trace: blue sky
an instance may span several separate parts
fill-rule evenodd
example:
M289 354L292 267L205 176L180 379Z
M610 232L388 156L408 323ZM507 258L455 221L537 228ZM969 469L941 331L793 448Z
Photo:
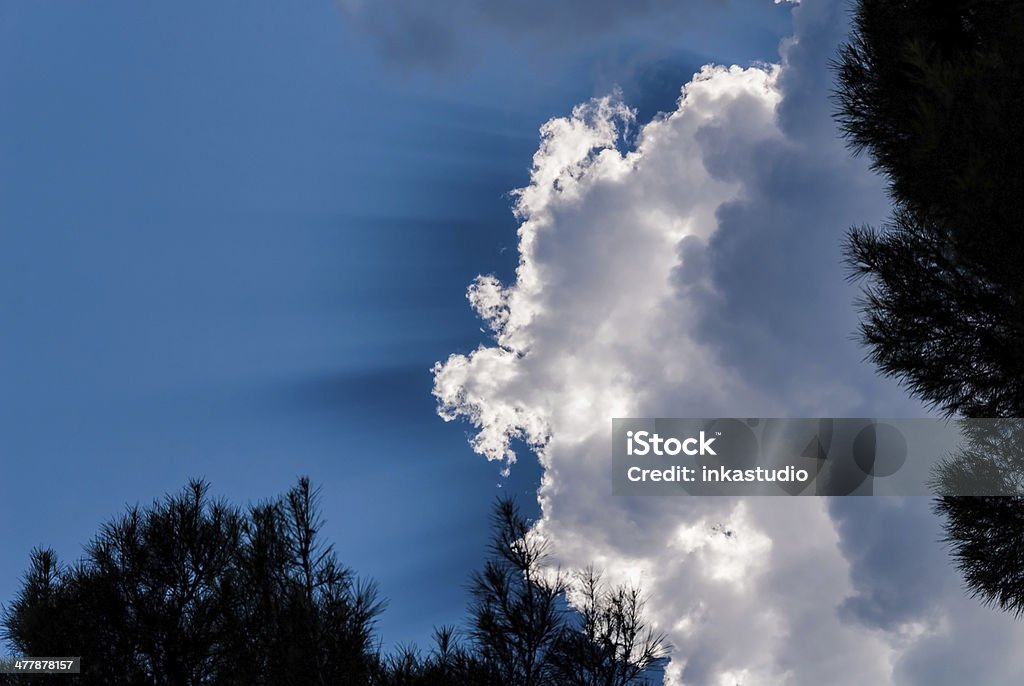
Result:
M434 624L456 622L463 614L466 574L483 559L489 506L498 493L516 492L531 513L540 470L527 459L504 480L498 466L472 456L464 425L443 423L436 415L430 366L453 352L468 352L486 339L465 299L465 288L479 272L511 278L518 257L509 190L527 184L539 126L585 99L619 87L644 118L672 106L681 85L705 61L775 59L778 40L788 28L788 9L758 4L758 22L738 22L743 6L714 10L711 19L728 28L713 38L678 29L645 41L645 23L598 28L552 48L524 27L465 23L442 58L434 50L390 52L377 31L331 2L5 2L0 3L0 415L0 603L12 597L32 546L52 546L70 562L100 523L132 503L150 501L198 476L212 481L215 493L242 504L282 492L302 473L321 486L327 530L343 561L378 582L390 605L380 624L384 642L424 642Z

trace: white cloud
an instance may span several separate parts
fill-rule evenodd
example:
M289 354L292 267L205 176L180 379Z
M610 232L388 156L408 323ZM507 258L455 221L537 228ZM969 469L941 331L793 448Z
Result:
M685 86L676 110L640 128L633 151L620 152L620 134L636 123L628 106L610 97L592 101L543 126L529 186L517 192L520 263L514 285L481 276L469 291L470 303L495 332L495 345L437 363L434 390L444 419L466 418L476 427L473 448L489 459L513 463L512 439L523 439L536 451L545 469L539 496L543 515L536 528L551 540L558 564L573 568L594 562L614 580L639 581L650 596L649 614L676 647L670 673L676 683L734 686L916 684L923 671L913 662L937 637L959 632L952 572L943 566L933 599L921 597L884 617L871 609L884 594L885 565L865 565L855 552L900 545L865 531L848 541L849 523L818 499L612 498L609 468L610 418L620 416L897 416L920 412L891 384L879 381L849 337L855 325L851 292L839 265L839 242L848 225L880 219L887 207L880 183L843 149L829 119L827 60L844 31L845 9L832 3L805 2L794 9L795 37L783 44L781 67L706 67ZM885 520L909 536L933 536L921 517ZM991 613L981 632L1006 632L1006 619Z

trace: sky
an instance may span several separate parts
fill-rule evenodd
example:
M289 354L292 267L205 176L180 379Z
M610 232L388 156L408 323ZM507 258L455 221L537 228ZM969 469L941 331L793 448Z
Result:
M433 625L458 623L465 611L467 575L485 558L489 509L498 495L514 494L551 542L555 562L571 570L595 562L611 579L637 582L650 597L649 615L675 646L668 672L674 683L701 686L868 683L897 686L1020 683L1022 627L965 596L925 499L612 498L605 454L612 416L923 416L895 383L879 379L853 340L855 290L843 278L838 252L845 228L886 216L884 184L842 146L830 117L828 61L849 28L840 2L748 0L523 2L370 0L25 3L0 2L0 586L0 602L10 601L33 546L50 546L71 562L104 519L203 477L219 495L242 504L281 494L303 473L320 486L326 534L345 563L378 583L389 604L378 626L385 646L427 642Z

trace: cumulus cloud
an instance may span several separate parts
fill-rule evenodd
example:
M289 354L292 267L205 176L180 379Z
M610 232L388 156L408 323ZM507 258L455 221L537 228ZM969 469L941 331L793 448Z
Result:
M887 212L882 184L838 142L829 115L827 62L845 31L846 11L835 3L805 2L794 11L794 36L782 44L779 64L745 68L707 65L684 87L675 110L637 128L634 111L614 97L598 98L543 126L529 185L515 194L520 260L514 284L481 275L468 291L469 302L494 332L494 344L436 364L434 392L445 420L464 418L474 426L473 449L511 468L517 439L529 445L544 466L537 530L551 540L557 563L572 568L593 562L614 580L639 583L650 596L649 615L676 646L668 673L673 683L700 686L924 684L936 660L956 663L958 656L940 649L966 635L962 618L971 615L969 636L1022 634L1004 617L967 607L934 536L934 521L922 506L868 500L865 513L818 499L611 498L609 441L612 416L907 416L922 412L892 384L879 380L851 339L854 295L839 266L841 235L850 224L876 221ZM989 674L1005 676L1017 667L998 659ZM623 135L635 129L634 146L625 150ZM919 577L920 586L900 594Z
M959 576L949 567L946 548L938 542L942 539L941 522L930 513L930 501L926 498L885 499L834 498L829 506L839 534L839 544L848 562L852 589L839 608L841 615L875 632L884 632L899 648L895 653L890 683L906 686L958 686L966 683L1012 685L1024 681L1024 657L1018 649L1024 633L1019 621L980 604L963 592Z

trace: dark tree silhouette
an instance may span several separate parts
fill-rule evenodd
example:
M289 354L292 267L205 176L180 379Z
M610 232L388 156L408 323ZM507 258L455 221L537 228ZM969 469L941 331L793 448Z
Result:
M321 538L316 493L304 477L285 496L243 510L209 498L207 484L198 480L146 508L135 507L103 526L76 565L61 565L52 550L33 550L28 571L13 605L0 612L2 633L16 653L27 656L82 656L81 676L0 676L0 684L102 684L116 686L280 685L383 686L622 686L645 683L645 671L665 655L664 638L644 624L640 591L627 587L607 588L592 569L570 582L560 571L546 568L547 548L511 500L499 500L494 509L491 554L483 569L472 576L469 626L463 633L446 626L435 630L435 648L425 657L410 647L386 656L374 649L373 625L382 607L373 585L359 581ZM575 610L567 603L566 592L574 593Z
M485 662L496 670L502 683L511 686L536 686L543 683L549 668L548 655L561 634L564 623L564 608L565 580L560 571L546 572L543 565L547 555L547 543L531 532L528 523L511 500L505 499L497 502L493 516L493 535L490 558L481 571L473 575L472 590L475 602L472 609L472 634Z
M932 493L953 496L1005 496L1024 492L1024 420L1015 418L958 419L962 443L954 453L939 461L932 471Z
M472 638L485 665L495 671L499 683L511 686L625 686L636 682L668 649L663 635L655 633L642 619L643 602L638 589L624 587L606 588L592 568L572 582L559 571L544 567L548 556L547 542L535 534L512 500L502 499L495 506L491 555L483 570L473 576ZM577 612L567 611L566 594L571 592Z
M315 494L304 477L284 498L252 508L247 514L222 502L210 500L206 483L194 481L183 491L145 508L134 507L102 528L76 566L61 566L51 550L35 550L21 590L12 605L3 612L4 636L21 655L82 655L82 676L65 678L73 683L121 685L276 684L366 684L373 663L372 626L380 607L373 585L358 582L351 571L339 565L331 548L320 540Z
M900 378L914 394L946 412L973 417L1016 416L1024 406L1024 284L1020 274L1024 258L1024 164L1024 117L1024 3L1006 0L967 0L949 4L918 0L861 0L857 5L852 36L837 60L839 122L854 149L871 153L875 168L888 178L895 209L891 221L881 229L862 228L851 231L846 250L855 275L867 278L861 333L873 360L884 373Z
M488 666L480 656L458 640L458 633L454 627L445 626L435 630L434 641L436 646L425 659L415 648L409 647L400 648L394 655L380 657L372 682L373 686L503 686L495 671Z
M880 229L865 227L851 230L845 250L853 276L865 279L861 334L870 356L883 373L896 377L915 395L950 416L1007 418L1024 416L1024 231L1024 117L1024 3L1010 0L963 0L952 4L919 0L859 0L856 5L853 34L836 61L838 120L854 151L870 153L875 168L888 179L894 208L890 221ZM946 516L948 541L972 594L1018 614L1024 603L1024 547L1020 543L1024 501L1016 497L974 499L945 496L936 501L936 510ZM971 462L970 447L946 469L960 469L961 484L992 479L991 463ZM997 478L1020 481L1005 472Z
M965 440L959 451L943 460L934 473L936 492L975 497L941 497L936 502L936 510L946 517L946 540L973 596L1017 615L1024 614L1024 508L1019 498L999 495L1021 493L1024 485L1024 420L1013 418L961 420L961 430Z
M435 633L435 647L425 658L409 647L380 660L373 686L624 686L650 683L647 672L668 651L663 636L654 632L642 619L643 602L638 590L628 587L607 587L591 569L570 580L558 570L546 568L547 543L535 533L511 500L503 499L495 504L490 555L483 568L472 576L470 590L473 596L467 630L460 641L457 630L445 626ZM567 601L566 594L572 595L574 609Z
M954 555L972 594L987 604L992 604L1018 616L1024 612L1024 508L1019 499L996 496L948 497L937 500L937 510L947 516L947 537L953 546Z
M579 574L574 586L576 615L571 625L564 630L552 649L550 660L555 683L567 686L624 686L642 682L646 672L666 654L667 646L665 635L655 632L642 618L644 602L638 588L621 586L612 588L607 587L592 567Z

